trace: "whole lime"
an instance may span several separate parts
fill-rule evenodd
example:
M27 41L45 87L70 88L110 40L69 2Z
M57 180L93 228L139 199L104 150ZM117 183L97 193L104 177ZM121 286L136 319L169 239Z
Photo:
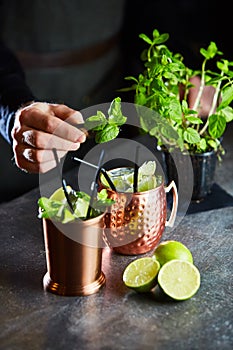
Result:
M158 245L154 252L152 257L160 263L160 266L162 266L167 262L171 260L178 259L178 260L187 261L191 263L193 263L193 257L191 251L182 243L178 241L173 240L169 240L163 242Z

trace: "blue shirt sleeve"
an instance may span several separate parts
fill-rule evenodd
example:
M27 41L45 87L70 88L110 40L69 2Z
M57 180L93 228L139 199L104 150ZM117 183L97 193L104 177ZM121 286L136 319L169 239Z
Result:
M5 138L8 143L12 143L11 130L13 126L14 118L15 113L20 106L25 103L30 101L35 100L35 97L26 83L25 79L25 75L23 70L19 62L14 54L8 49L4 43L0 41L0 131L1 135Z

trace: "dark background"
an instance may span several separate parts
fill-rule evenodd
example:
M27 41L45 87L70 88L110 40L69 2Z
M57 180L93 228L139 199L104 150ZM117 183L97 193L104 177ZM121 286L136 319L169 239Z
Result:
M180 52L185 56L186 63L193 67L197 67L200 61L199 51L200 47L206 47L211 40L215 42L227 59L232 60L232 48L229 40L232 30L231 26L229 2L224 1L188 0L127 0L55 1L49 0L45 2L24 0L20 1L9 0L0 2L0 31L2 39L19 57L22 52L29 52L39 56L48 53L73 51L77 49L81 52L86 48L105 43L109 38L113 38L112 46L97 57L94 53L90 59L81 63L64 66L31 66L21 61L26 74L27 81L33 92L40 100L65 103L79 110L100 103L110 102L114 97L119 96L126 102L133 102L131 94L121 93L117 90L127 85L123 77L130 75L137 75L142 69L140 54L145 46L142 40L138 36L141 32L151 36L153 29L157 28L161 33L167 32L171 35L168 44L173 51ZM0 142L0 201L9 200L38 185L38 176L24 173L15 166L12 160L13 153L10 146L1 137Z

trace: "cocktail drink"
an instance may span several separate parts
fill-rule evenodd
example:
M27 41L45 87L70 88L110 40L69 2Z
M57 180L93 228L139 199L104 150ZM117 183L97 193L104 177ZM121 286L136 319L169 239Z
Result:
M106 193L100 193L100 199L94 202L89 218L87 215L90 202L90 198L85 192L76 192L68 187L69 197L74 211L70 209L62 188L60 188L49 198L42 197L39 201L40 212L39 216L42 220L46 255L47 271L43 279L43 285L45 290L59 295L88 295L97 292L105 283L105 276L101 269L102 263L102 257L104 217L101 207L103 208L105 203Z
M97 292L105 282L105 278L104 274L101 270L102 260L102 249L100 246L94 247L82 244L70 238L65 234L62 226L59 229L50 219L43 219L43 228L45 245L47 268L47 272L43 279L43 285L45 290L56 294L72 296L73 295L88 295ZM92 234L91 240L95 239L97 242L102 235L103 225L103 215L95 219L91 219L86 222L79 222L66 224L62 224L67 225L66 230L72 233L73 238L77 233L83 236L91 230ZM92 225L98 225L99 228L93 229Z
M116 252L121 254L130 255L143 254L155 248L162 236L165 226L173 226L175 219L177 210L178 198L176 186L173 181L166 187L161 176L155 174L156 167L155 162L146 162L138 169L137 186L137 192L134 191L135 186L134 168L118 168L109 170L108 173L116 188L116 192L109 188L107 183L104 178L100 177L100 189L107 188L109 198L113 199L114 203L107 211L105 215L105 224L104 235L106 243ZM172 189L173 193L173 205L169 219L167 222L167 205L166 194Z

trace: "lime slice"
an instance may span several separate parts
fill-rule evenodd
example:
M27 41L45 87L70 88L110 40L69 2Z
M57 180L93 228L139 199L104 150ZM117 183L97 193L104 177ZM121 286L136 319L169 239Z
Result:
M186 300L192 297L198 290L200 286L200 273L196 266L191 263L187 261L175 260L171 260L162 266L158 274L158 283L159 285L166 295L176 300Z
M115 187L118 192L123 192L127 189L127 185L124 179L120 177L116 177L112 179L112 181Z
M49 199L51 200L63 202L66 201L66 198L62 187L59 188L51 195ZM68 185L66 188L67 188L68 193L72 190L71 186Z
M64 217L62 221L63 224L74 221L75 217L74 216L69 210L65 208L64 211Z
M89 204L89 200L88 202L85 198L78 198L76 201L75 206L75 210L74 212L76 216L77 214L77 217L81 218L86 217L88 209Z
M131 262L125 269L123 273L123 281L127 287L133 289L138 292L148 292L156 285L157 281L157 275L159 271L160 267L159 262L154 260L150 257L142 257Z
M138 191L141 192L147 191L155 188L156 186L156 177L154 176L143 176L139 182L138 187Z
M119 168L113 169L107 172L116 188L117 192L133 192L134 174L134 169L125 167L126 168ZM149 161L143 163L139 169L138 176L138 191L142 192L150 190L157 186L157 180L155 175L156 165L156 161ZM106 188L110 186L102 174L100 178L102 183Z
M156 166L156 162L154 161L147 161L149 162L145 162L140 166L139 171L139 176L142 175L146 175L148 176L153 175L155 174Z
M162 242L158 245L153 254L153 258L159 261L160 265L162 266L168 261L176 259L186 261L193 263L193 257L191 251L182 243L178 241L170 240Z
M134 176L134 172L133 169L130 173L125 176L125 180L128 185L132 188L133 188Z
M109 188L109 184L104 175L101 173L100 176L100 181L103 185L104 186L107 188ZM107 174L109 175L108 171Z
M109 170L107 173L115 187L118 192L124 192L128 187L128 185L125 180L121 175L116 176L112 176L112 174ZM101 183L107 188L109 188L109 184L105 177L101 174L100 179Z

